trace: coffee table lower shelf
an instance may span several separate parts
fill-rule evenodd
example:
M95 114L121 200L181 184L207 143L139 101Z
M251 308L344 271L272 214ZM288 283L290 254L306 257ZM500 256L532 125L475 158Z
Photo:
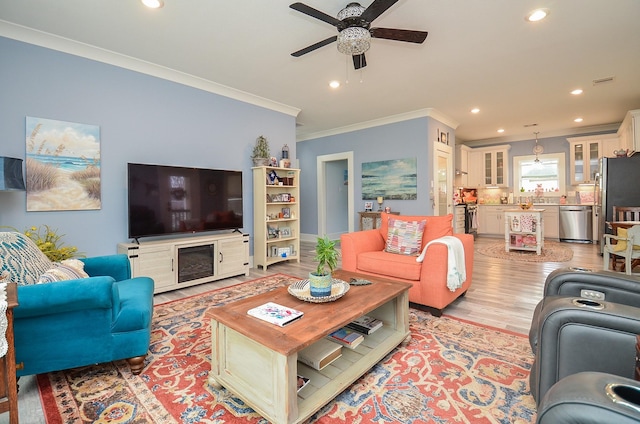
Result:
M408 311L408 287L404 287L385 303L359 312L384 320L384 326L369 336L355 349L343 347L342 356L321 370L316 370L297 361L297 352L310 343L303 342L291 352L283 354L272 347L256 341L249 335L232 328L238 324L226 325L215 318L215 313L210 314L212 329L212 366L208 381L214 387L225 387L245 402L261 415L276 424L300 423L307 419L348 387L400 344L409 338ZM301 324L298 331L304 331L305 327L313 324L313 314L321 313L317 305L309 306L310 311L306 325L301 321L290 326ZM310 383L297 393L297 374L310 378ZM355 318L345 313L345 320L338 323L340 327ZM275 330L270 323L261 324L265 330ZM361 287L353 287L349 294L353 295ZM327 334L335 328L329 328L323 334Z

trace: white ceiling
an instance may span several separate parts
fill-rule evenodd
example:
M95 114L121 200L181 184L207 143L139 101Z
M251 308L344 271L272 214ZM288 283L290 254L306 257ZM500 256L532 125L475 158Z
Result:
M82 55L95 56L96 47L116 64L121 62L113 52L173 70L281 104L292 114L297 113L299 141L365 122L432 108L457 123L457 141L532 139L535 130L541 138L562 133L578 133L617 126L627 110L640 108L640 0L401 0L374 21L372 26L429 31L425 44L420 45L373 38L364 72L354 71L350 58L338 53L334 43L296 59L289 54L337 33L333 26L288 8L292 0L166 0L163 9L149 10L137 0L0 0L0 35L49 46L68 46L59 49ZM334 17L349 0L307 0L303 2ZM538 23L525 22L524 15L538 6L551 10L547 19ZM614 82L594 86L593 80L614 76ZM327 87L331 79L343 82L337 91ZM568 92L579 87L585 90L581 96L572 96ZM476 116L469 112L474 106L482 110ZM572 121L578 115L585 119L579 125ZM502 136L495 132L499 127L506 129ZM368 6L372 0L363 0L363 6Z

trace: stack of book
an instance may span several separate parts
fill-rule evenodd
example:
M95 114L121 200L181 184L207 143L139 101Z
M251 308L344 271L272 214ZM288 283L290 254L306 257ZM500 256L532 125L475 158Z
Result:
M374 318L370 316L365 315L360 317L346 325L347 328L351 329L366 335L372 334L373 332L382 327L383 323L381 320Z
M339 343L344 346L354 349L364 340L364 336L360 333L350 329L346 327L340 329L329 334L327 337L331 341Z

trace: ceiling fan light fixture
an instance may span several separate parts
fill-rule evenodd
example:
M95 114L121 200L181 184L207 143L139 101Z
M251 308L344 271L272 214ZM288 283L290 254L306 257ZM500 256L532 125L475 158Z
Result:
M337 19L342 20L353 17L360 17L365 10L366 9L357 2L350 3L343 9L337 14Z
M337 41L337 47L339 52L349 55L359 55L367 51L370 47L371 34L368 29L360 27L347 27L338 34Z

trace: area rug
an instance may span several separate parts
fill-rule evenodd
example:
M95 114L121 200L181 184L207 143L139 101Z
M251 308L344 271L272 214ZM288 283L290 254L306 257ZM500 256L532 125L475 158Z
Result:
M384 359L307 421L311 423L514 423L535 423L535 404L529 392L528 377L533 358L526 336L499 330L446 316L435 318L428 313L410 309L411 339L394 350ZM152 343L146 367L140 376L132 376L125 361L116 362L39 375L38 384L48 424L108 423L112 424L237 423L264 424L268 422L226 389L216 390L207 384L210 355L210 326L203 317L208 308L298 281L293 277L280 274L156 306L154 312Z
M505 241L496 242L477 248L477 252L494 258L531 262L566 262L571 260L573 256L573 251L568 247L564 246L560 243L545 240L541 255L537 255L535 251L513 250L509 252L505 252Z

